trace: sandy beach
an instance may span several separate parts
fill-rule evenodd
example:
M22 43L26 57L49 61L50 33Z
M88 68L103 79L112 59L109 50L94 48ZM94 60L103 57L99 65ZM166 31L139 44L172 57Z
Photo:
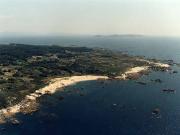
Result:
M0 124L5 123L6 123L6 120L12 117L16 114L22 112L27 112L26 108L27 110L28 108L28 113L35 111L34 109L32 110L30 109L29 111L29 108L32 108L32 103L36 102L36 99L41 96L47 94L52 94L58 91L62 90L64 90L60 88L63 88L67 86L75 84L79 82L87 81L91 81L101 79L108 79L108 77L104 76L97 76L89 75L86 75L82 76L75 76L69 77L57 78L50 80L50 83L46 86L45 87L35 91L35 92L31 94L26 96L25 99L18 104L10 107L6 108L0 110Z
M76 76L57 78L51 79L49 84L43 88L40 89L35 91L35 92L26 96L24 100L22 100L19 104L6 108L0 110L0 124L5 123L6 123L6 121L14 116L18 113L22 112L30 113L37 110L33 107L36 106L36 99L46 94L52 94L58 91L63 90L63 88L67 86L77 84L75 83L86 81L90 81L102 79L106 80L109 79L107 76L102 76L88 75L84 75L82 76ZM123 79L125 80L128 76L129 74L133 74L140 73L140 72L148 70L149 67L147 66L144 66L140 67L135 67L131 68L125 72L125 73L120 76L119 76L114 79ZM154 64L161 67L168 67L170 66L165 64L159 63ZM34 109L31 109L32 108Z
M151 65L158 66L156 67L161 67L164 68L162 67L167 68L171 66L168 64L157 62L153 62L148 60L142 59L136 59L139 61L146 62Z

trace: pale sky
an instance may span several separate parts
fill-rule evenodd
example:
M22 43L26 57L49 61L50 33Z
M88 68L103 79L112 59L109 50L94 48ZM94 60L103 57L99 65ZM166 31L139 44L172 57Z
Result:
M134 34L157 35L180 36L180 0L0 0L0 32L11 33L25 33L48 34Z

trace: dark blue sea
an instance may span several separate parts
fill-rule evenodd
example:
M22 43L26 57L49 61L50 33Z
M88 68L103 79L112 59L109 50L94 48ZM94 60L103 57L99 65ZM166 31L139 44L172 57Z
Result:
M0 125L0 135L180 135L180 68L174 65L172 69L179 72L174 74L167 72L152 72L148 75L144 75L138 80L120 81L114 80L110 81L106 81L103 84L98 81L90 81L76 84L68 87L62 92L58 92L52 96L45 96L40 99L40 110L30 115L17 114L16 118L22 123L18 125L8 124ZM19 43L41 45L54 44L66 46L81 46L106 48L117 51L122 51L131 55L137 55L144 56L148 58L165 59L170 59L180 63L180 38L160 37L89 37L85 36L83 37L34 37L18 38L20 37L12 38L0 38L0 43ZM175 89L176 91L172 93L163 92L162 89ZM158 109L160 111L157 115L152 113L153 109ZM154 79L161 79L162 83L155 82ZM138 81L145 82L146 85L139 84Z

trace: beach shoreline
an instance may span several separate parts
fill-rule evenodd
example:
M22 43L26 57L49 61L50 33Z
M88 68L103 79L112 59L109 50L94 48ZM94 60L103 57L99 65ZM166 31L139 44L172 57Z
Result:
M58 91L60 91L64 88L68 86L73 85L80 82L86 81L105 80L111 79L111 78L107 76L91 75L83 75L81 76L62 77L58 78L50 79L49 84L46 86L42 88L35 91L35 92L28 95L19 103L13 106L5 108L0 110L0 124L3 124L10 120L17 114L20 113L31 113L38 110L38 106L37 99L46 94L52 95ZM138 74L141 75L141 73L146 71L151 67L147 66L139 66L141 67L136 67L130 68L124 73L112 79L117 79L124 80L128 79L128 77L134 74ZM167 68L170 66L168 64L156 63L152 63L156 66Z

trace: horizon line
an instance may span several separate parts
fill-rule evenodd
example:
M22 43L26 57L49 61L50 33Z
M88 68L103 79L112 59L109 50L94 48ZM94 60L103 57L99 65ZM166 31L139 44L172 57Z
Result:
M169 35L163 34L165 35L160 34L162 35L154 34L150 34L134 33L106 33L108 34L104 33L83 33L85 34L81 33L80 34L66 33L43 33L27 32L0 32L0 39L2 36L7 37L33 37L38 36L36 37L40 36L38 37L52 36L56 37L61 36L87 36L104 37L121 37L122 36L126 37L124 36L135 37L180 37L180 35Z

